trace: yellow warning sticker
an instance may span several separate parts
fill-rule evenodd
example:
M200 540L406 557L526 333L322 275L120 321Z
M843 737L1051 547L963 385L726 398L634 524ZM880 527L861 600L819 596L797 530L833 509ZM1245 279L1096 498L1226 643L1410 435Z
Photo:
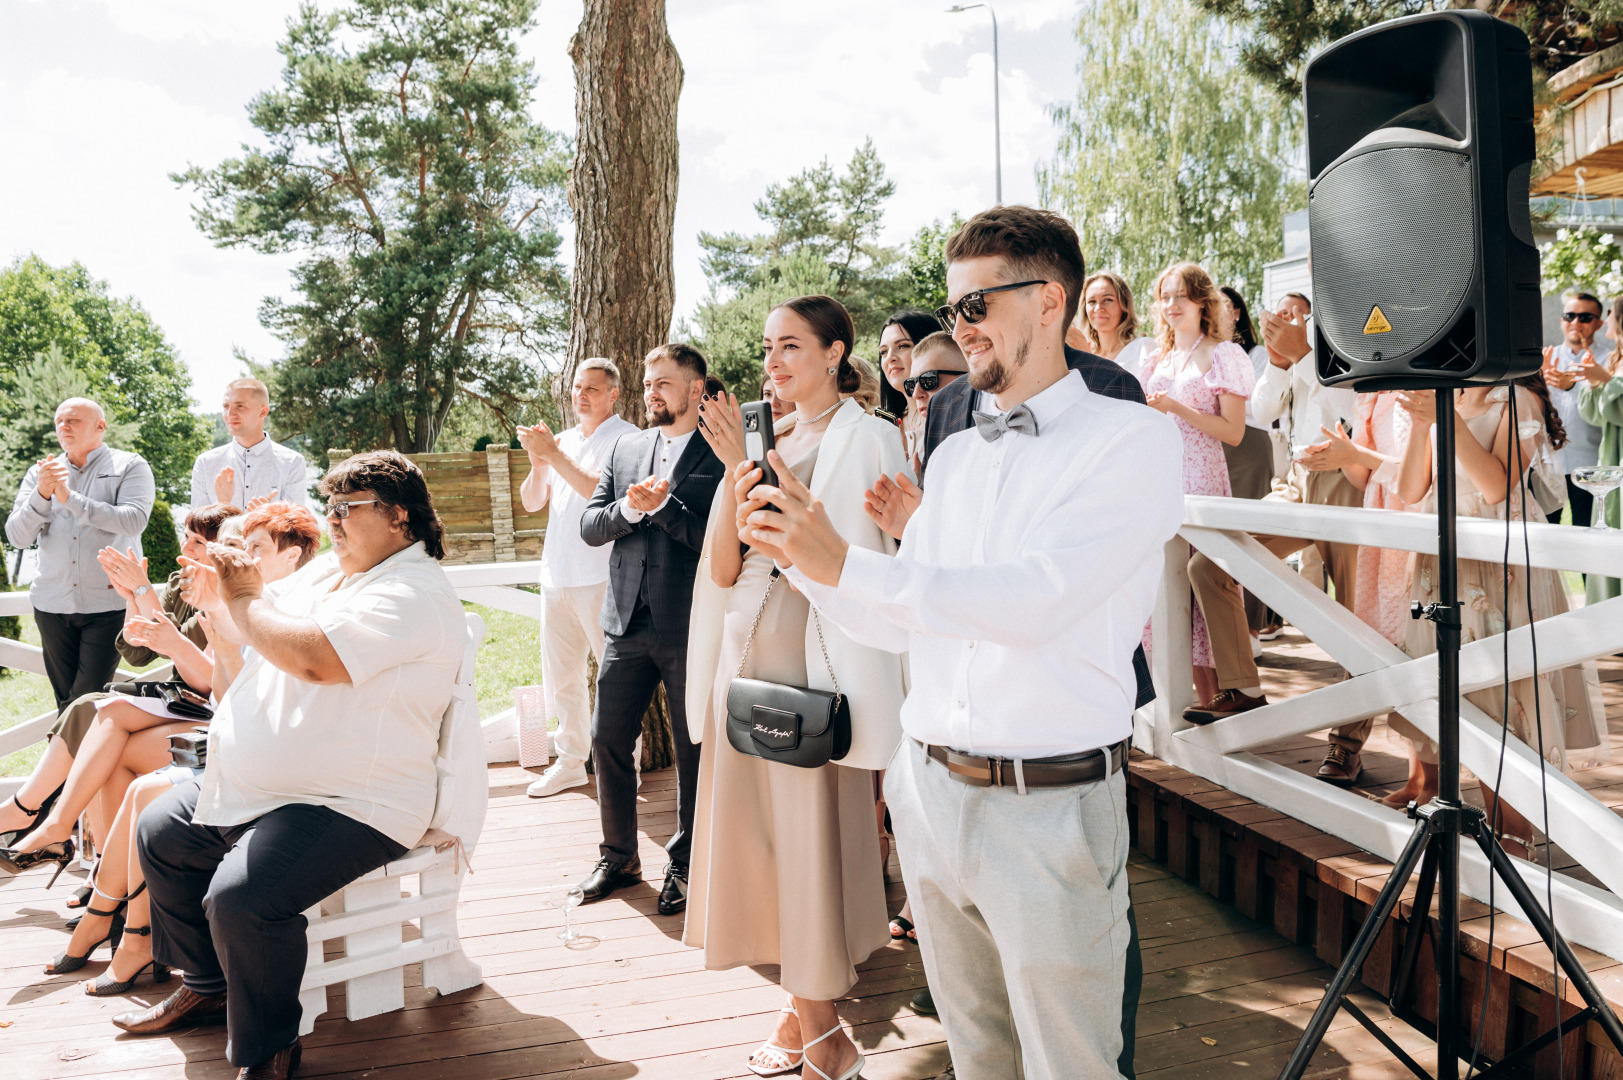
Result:
M1374 305L1363 329L1365 335L1391 332L1393 328L1378 305Z

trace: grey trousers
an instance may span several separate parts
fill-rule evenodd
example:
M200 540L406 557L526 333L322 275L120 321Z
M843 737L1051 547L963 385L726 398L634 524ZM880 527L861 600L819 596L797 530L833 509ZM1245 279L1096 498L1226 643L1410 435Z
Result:
M906 738L886 773L885 792L900 837L906 837L905 881L919 927L920 947L958 1080L1086 1080L1117 1077L1123 1039L1121 1017L1129 938L1125 782L1122 772L1095 784L1048 789L976 788L953 779L912 740Z
M381 833L330 808L299 804L282 806L247 824L223 828L192 823L200 791L196 779L177 785L144 810L137 824L138 856L150 894L154 959L185 971L184 985L200 994L227 994L227 1061L239 1068L264 1062L296 1039L302 1011L298 997L308 952L305 911L345 885L404 853L406 849Z

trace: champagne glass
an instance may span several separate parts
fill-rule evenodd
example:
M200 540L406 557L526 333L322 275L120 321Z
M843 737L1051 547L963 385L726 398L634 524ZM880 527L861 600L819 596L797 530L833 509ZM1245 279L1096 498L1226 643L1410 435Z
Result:
M547 891L546 898L548 905L559 910L563 917L563 925L556 935L558 939L568 943L578 940L582 935L571 926L570 911L584 901L584 893L579 884L555 888Z
M1623 486L1623 466L1596 466L1575 468L1571 475L1574 483L1594 497L1595 501L1591 529L1603 531L1614 531L1606 521L1605 498L1611 492Z

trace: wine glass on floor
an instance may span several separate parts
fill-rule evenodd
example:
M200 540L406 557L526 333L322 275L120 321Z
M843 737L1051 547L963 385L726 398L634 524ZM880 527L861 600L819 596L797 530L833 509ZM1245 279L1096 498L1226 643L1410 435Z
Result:
M577 884L548 889L546 896L547 903L561 912L563 917L563 927L556 933L557 938L567 943L575 941L581 937L580 933L571 926L570 911L584 901L583 889Z
M1596 466L1575 468L1571 475L1574 483L1594 497L1594 509L1590 528L1603 531L1614 531L1606 521L1605 500L1609 493L1623 486L1623 466Z

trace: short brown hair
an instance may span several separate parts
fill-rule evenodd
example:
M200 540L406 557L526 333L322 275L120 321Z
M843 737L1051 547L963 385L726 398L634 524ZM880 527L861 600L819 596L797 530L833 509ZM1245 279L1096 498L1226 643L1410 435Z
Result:
M961 346L952 335L944 331L937 331L924 337L913 344L913 354L916 358L919 354L938 351L950 352L961 361L964 359Z
M305 507L281 500L262 505L248 512L241 523L244 537L263 528L275 542L278 553L294 545L303 549L297 565L301 568L312 558L320 544L321 529L313 513Z
M838 341L842 346L836 377L838 393L855 394L861 387L861 375L851 362L855 335L854 323L848 311L840 301L825 295L815 294L793 298L775 306L772 310L787 309L805 321L823 346L828 348Z
M666 359L675 362L679 368L689 372L693 379L704 379L708 373L707 363L703 355L694 347L685 343L674 342L658 345L645 356L644 367L657 360Z
M187 514L183 524L186 529L211 542L217 539L220 527L225 521L242 513L235 505L227 503L215 503L192 509Z
M320 482L320 490L324 497L368 491L378 498L380 508L398 506L407 511L407 535L411 540L423 542L427 553L435 559L444 559L443 527L437 515L424 477L418 466L403 455L392 449L357 454L335 465Z
M1016 205L993 207L974 216L957 231L946 245L945 260L947 264L975 258L1000 257L1005 260L1014 280L1039 279L1060 284L1065 294L1064 326L1069 327L1075 317L1085 277L1085 265L1076 231L1064 217L1051 211Z

